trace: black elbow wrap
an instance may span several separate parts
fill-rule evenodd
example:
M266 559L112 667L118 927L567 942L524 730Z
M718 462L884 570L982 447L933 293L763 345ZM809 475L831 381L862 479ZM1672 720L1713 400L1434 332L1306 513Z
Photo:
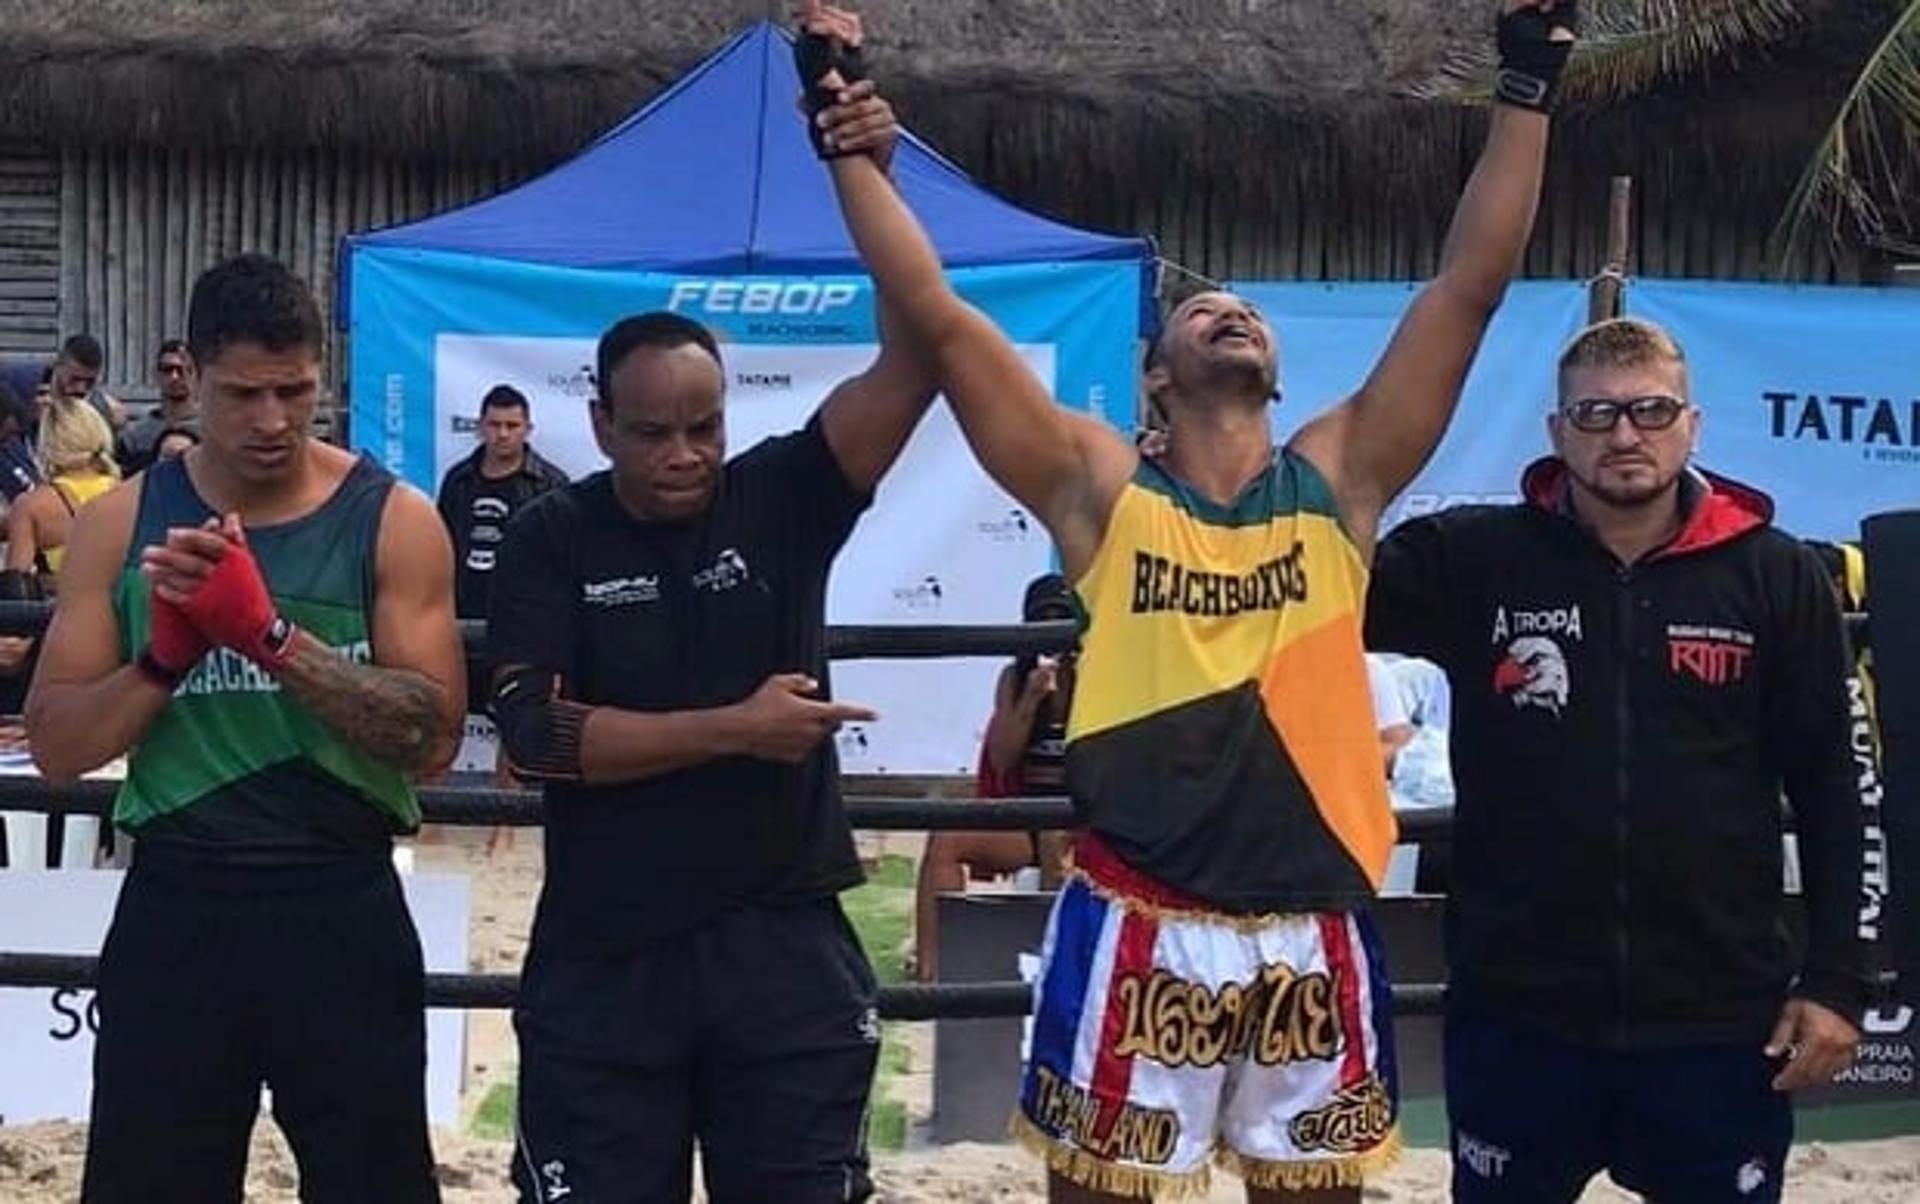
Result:
M503 749L513 771L522 778L541 781L578 782L584 778L581 761L584 724L592 708L562 697L562 684L557 674L535 668L523 667L504 670L497 679L493 696L493 712Z

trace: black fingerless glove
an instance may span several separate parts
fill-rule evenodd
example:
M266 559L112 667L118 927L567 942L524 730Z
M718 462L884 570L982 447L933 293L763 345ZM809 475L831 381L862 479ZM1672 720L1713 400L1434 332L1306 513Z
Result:
M836 158L852 153L827 147L818 119L821 112L837 103L840 88L825 86L819 81L837 69L842 82L841 89L866 78L860 47L846 45L837 40L802 30L796 33L794 43L795 64L804 90L803 101L809 135L816 153L822 160Z
M1530 6L1499 17L1496 38L1500 61L1493 95L1500 102L1544 113L1552 110L1560 79L1573 45L1572 39L1555 40L1553 34L1557 29L1577 30L1577 0L1559 0L1551 14Z

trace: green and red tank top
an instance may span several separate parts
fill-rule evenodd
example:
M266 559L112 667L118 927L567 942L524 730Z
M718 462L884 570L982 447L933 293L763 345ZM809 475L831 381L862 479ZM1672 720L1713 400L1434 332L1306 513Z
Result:
M420 809L404 774L350 747L328 730L257 664L231 650L215 649L186 676L163 712L133 749L114 811L115 822L144 841L171 843L212 855L250 861L308 860L386 847L393 833L417 829ZM248 541L281 614L352 661L370 663L375 562L380 520L395 478L363 455L325 503L303 517L279 524L247 527ZM163 542L168 528L200 525L216 514L197 493L181 459L159 461L144 475L136 523L114 597L125 660L132 661L148 641L150 589L138 570L141 548Z

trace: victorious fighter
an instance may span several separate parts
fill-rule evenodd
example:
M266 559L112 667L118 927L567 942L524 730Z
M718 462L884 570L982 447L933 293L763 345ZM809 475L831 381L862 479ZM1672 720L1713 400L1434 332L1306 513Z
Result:
M1413 477L1442 435L1484 331L1527 241L1541 183L1551 100L1574 37L1572 0L1505 0L1497 19L1502 65L1488 142L1452 224L1438 277L1415 299L1381 361L1357 392L1275 450L1269 424L1278 371L1274 332L1245 300L1217 291L1190 298L1174 310L1146 359L1146 390L1169 420L1170 450L1147 462L1116 431L1056 406L999 330L955 296L925 235L884 174L816 122L851 233L872 274L931 357L969 443L991 475L1047 524L1087 618L1068 734L1068 787L1088 827L1049 926L1017 1130L1047 1157L1054 1201L1087 1202L1202 1188L1213 1154L1245 1176L1251 1201L1358 1200L1362 1176L1392 1158L1398 1143L1388 988L1364 906L1379 885L1394 836L1362 658L1361 614L1376 526L1387 502ZM811 4L802 13L801 63L814 111L864 97L854 17Z

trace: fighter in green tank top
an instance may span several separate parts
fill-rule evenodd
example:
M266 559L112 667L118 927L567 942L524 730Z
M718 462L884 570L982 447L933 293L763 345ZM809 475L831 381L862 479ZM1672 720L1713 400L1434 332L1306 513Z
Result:
M114 812L115 822L144 841L167 841L248 860L308 860L385 845L393 833L414 830L420 821L417 802L406 777L336 738L256 664L233 650L210 651L178 686L166 708L133 750ZM282 615L355 663L370 663L374 573L380 521L394 478L363 455L329 498L308 515L285 523L248 528L246 539ZM149 641L149 585L138 569L141 548L164 542L167 528L197 526L216 515L195 490L180 459L157 462L143 478L138 513L114 597L124 656L130 662Z

